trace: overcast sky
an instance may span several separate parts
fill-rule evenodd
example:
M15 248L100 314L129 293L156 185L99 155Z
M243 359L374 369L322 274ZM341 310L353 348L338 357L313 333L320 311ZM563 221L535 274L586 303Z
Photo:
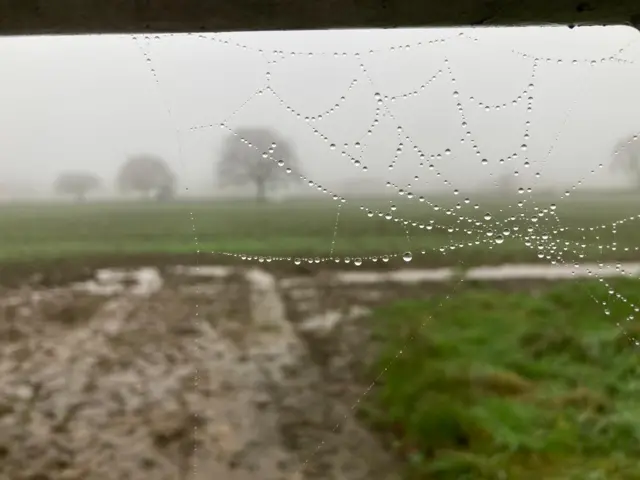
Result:
M384 189L384 181L440 188L464 188L493 181L490 173L520 171L522 181L540 171L540 182L566 185L581 181L604 184L618 181L605 168L592 175L588 172L607 161L618 138L640 130L640 33L628 27L540 28L292 32L206 35L34 37L0 39L0 146L0 174L5 184L47 186L61 170L90 170L111 181L126 155L145 152L163 155L179 175L181 188L201 193L214 187L214 164L227 131L216 126L269 126L293 143L307 177L336 190L344 180L370 179ZM421 166L416 144L427 157L441 153L433 171ZM415 91L419 93L378 105L375 93L390 97ZM360 168L341 155L345 142L350 153L362 159ZM310 122L303 120L331 109L338 102L340 106L331 114ZM389 170L400 141L404 148L393 170ZM379 107L383 113L371 135L367 135ZM533 56L553 59L539 62L532 78ZM478 103L508 107L486 111ZM268 85L277 93L255 94ZM532 112L526 113L527 98L532 96ZM514 107L511 102L524 92L524 99ZM499 164L515 151L518 157ZM462 103L464 120L455 104ZM523 136L529 119L529 139ZM314 128L330 140L314 135ZM477 156L472 146L475 142L481 153Z

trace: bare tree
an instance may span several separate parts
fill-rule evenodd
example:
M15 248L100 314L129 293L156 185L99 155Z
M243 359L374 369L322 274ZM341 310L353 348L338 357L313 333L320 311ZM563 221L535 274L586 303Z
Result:
M640 140L637 134L625 138L618 142L615 147L611 166L613 170L621 171L632 177L632 180L636 188L640 188Z
M267 201L269 193L300 180L299 162L292 146L275 132L267 128L254 127L252 128L241 128L236 131L237 135L232 134L227 137L224 143L221 157L216 166L218 182L223 185L238 186L252 185L256 190L256 201L261 202Z
M72 196L79 202L86 200L86 195L91 191L100 187L102 182L98 176L88 172L65 172L58 176L54 183L54 190L57 194L64 195L68 195Z
M121 167L116 180L117 186L120 192L125 193L129 193L133 192L142 194L148 197L153 195L160 200L166 200L174 196L176 179L174 174L164 160L159 156L148 154L140 154L129 158Z

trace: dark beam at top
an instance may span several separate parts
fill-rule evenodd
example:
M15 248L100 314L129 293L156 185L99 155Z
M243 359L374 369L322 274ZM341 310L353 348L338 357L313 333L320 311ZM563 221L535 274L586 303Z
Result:
M55 34L75 34L165 32L281 30L345 28L368 28L523 25L566 24L628 24L636 26L640 23L640 0L0 0L0 35Z

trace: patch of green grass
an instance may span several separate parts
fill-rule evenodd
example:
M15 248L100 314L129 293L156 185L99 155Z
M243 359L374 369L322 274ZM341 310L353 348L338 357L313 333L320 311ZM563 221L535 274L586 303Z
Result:
M539 241L548 247L555 245L555 256L560 255L563 261L606 260L624 260L640 256L634 249L640 242L640 232L633 221L618 224L615 233L612 228L591 229L636 214L638 201L624 197L618 199L582 198L560 202L555 212L561 220L539 217L537 223L530 222L536 212L531 208L516 208L516 199L476 198L469 204L458 198L429 198L440 210L407 198L397 197L395 215L409 221L407 225L375 215L369 218L362 205L375 211L389 212L390 199L362 199L343 204L337 217L337 202L330 199L294 199L278 204L259 205L251 201L181 201L164 204L152 202L107 202L78 205L55 203L0 206L0 261L51 259L95 254L142 253L193 254L198 249L204 253L221 252L280 257L328 257L333 250L334 255L351 257L400 253L412 249L415 263L434 265L470 265L538 260L536 245ZM512 231L499 245L487 232L500 233L506 227ZM537 199L538 208L548 207L550 199ZM522 238L526 235L534 235L528 246ZM483 218L488 211L493 216L489 222ZM582 259L570 250L577 250L585 255ZM553 242L541 239L547 233ZM481 208L473 208L476 199Z
M612 283L618 298L597 282L582 282L559 285L536 297L526 293L503 293L480 287L447 298L437 297L421 301L401 302L379 309L373 317L380 353L370 372L375 375L388 368L361 410L364 417L405 462L407 480L522 479L640 479L640 350L630 338L640 335L637 320L626 320L640 302L640 281L624 280Z

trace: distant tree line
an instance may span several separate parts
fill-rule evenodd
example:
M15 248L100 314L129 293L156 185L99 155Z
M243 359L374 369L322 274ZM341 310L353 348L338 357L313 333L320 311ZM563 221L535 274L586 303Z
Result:
M215 163L214 173L217 178L217 187L231 186L254 187L256 202L266 202L275 191L289 184L300 182L301 178L300 163L292 145L277 133L265 127L244 127L229 135L224 140L220 154ZM117 190L124 194L136 194L159 201L169 201L176 197L177 177L162 157L151 154L140 154L129 157L120 168L116 180ZM621 139L614 148L611 168L624 173L629 176L635 188L640 188L640 140L638 134L633 134ZM54 182L55 193L72 197L79 202L86 201L87 195L103 186L102 180L94 173L82 171L62 172ZM507 190L513 184L513 178L504 176L500 178L499 185Z
M125 194L136 193L148 198L153 197L160 201L171 200L175 196L176 177L167 164L161 157L149 154L142 154L128 158L121 167L116 179L116 187L118 191ZM54 182L54 191L59 194L73 197L76 201L81 202L85 201L89 193L103 186L102 180L96 175L90 172L62 172Z
M254 127L239 129L224 140L221 153L215 164L214 172L217 178L218 186L250 186L254 188L256 202L266 202L274 192L288 184L299 182L301 178L299 160L291 144L269 128ZM117 190L124 194L138 194L146 198L153 198L158 201L171 201L176 195L177 177L162 157L151 154L140 154L129 157L120 168L115 181ZM73 197L77 202L84 202L89 194L103 186L102 180L94 173L82 171L62 172L54 182L54 189L57 194Z

